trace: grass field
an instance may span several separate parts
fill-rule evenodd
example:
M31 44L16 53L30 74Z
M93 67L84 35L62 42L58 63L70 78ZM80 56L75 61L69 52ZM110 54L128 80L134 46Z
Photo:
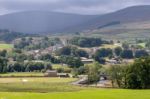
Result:
M0 74L0 77L35 77L44 76L44 74L39 72L22 72L16 73L18 72L14 73L16 72L12 73L10 73Z
M37 78L33 77L35 78L0 78L0 99L150 99L150 90L132 90L114 89L106 89L87 87L83 87L71 85L70 83L78 79L73 78Z
M0 92L39 92L41 93L45 92L43 93L52 92L64 92L77 91L81 89L82 88L80 88L76 86L72 86L70 83L78 79L72 78L50 78L40 77L42 78L38 77L39 78L33 77L35 78L31 77L32 78L27 77L29 78L0 78Z
M138 45L142 46L144 49L146 47L146 43L139 43Z
M3 49L8 50L9 50L13 48L13 45L11 44L0 44L0 50L5 50Z
M127 90L111 89L87 89L89 90L85 90L74 92L67 92L57 93L59 92L53 93L18 93L14 92L16 93L1 92L0 95L0 99L150 99L150 91L148 90Z

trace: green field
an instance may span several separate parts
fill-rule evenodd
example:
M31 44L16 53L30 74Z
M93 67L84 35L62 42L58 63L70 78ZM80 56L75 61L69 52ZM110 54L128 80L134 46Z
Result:
M115 90L111 89L93 89L89 90L84 90L76 92L65 92L57 93L59 92L51 93L17 93L15 92L16 93L1 92L0 95L0 99L150 99L150 91L148 90L121 90L113 89Z
M114 89L104 89L100 88L84 87L77 86L71 85L71 82L78 80L74 78L48 78L40 77L42 78L33 77L35 78L29 77L31 78L0 78L0 99L150 99L150 90L132 90Z
M24 78L0 78L0 92L37 92L41 93L45 92L43 93L52 92L64 92L77 91L81 89L81 88L76 86L72 86L70 83L78 79L72 78L54 78L38 77L33 77L35 78L31 77L26 78L22 77Z
M0 50L5 50L3 49L9 50L13 48L13 45L11 44L0 44Z
M44 76L44 74L40 72L21 72L19 73L15 72L17 73L13 72L15 73L10 73L0 74L0 77L39 77Z

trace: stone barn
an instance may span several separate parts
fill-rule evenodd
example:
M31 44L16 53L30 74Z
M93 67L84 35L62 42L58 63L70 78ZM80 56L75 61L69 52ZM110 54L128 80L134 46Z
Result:
M58 77L57 72L56 70L47 70L44 74L45 77Z

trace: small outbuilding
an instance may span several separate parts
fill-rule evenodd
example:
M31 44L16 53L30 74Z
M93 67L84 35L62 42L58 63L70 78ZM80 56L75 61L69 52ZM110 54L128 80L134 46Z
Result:
M56 70L47 70L44 74L45 77L58 77L57 72Z

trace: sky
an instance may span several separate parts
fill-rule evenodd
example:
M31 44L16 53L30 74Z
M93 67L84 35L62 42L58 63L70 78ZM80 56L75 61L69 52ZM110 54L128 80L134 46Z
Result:
M130 6L141 5L150 5L150 0L0 0L0 15L6 14L9 13L17 12L22 11L41 10L48 11L53 11L69 13L81 14L90 15L103 14L116 11L120 9L122 9Z

